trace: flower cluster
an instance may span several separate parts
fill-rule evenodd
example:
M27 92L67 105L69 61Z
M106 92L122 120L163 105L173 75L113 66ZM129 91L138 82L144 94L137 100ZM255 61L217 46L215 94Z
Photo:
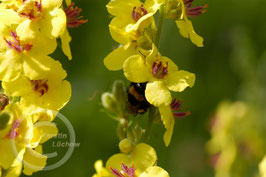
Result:
M211 124L211 134L212 138L207 145L208 150L211 155L211 163L215 170L215 177L219 177L230 176L233 174L237 177L244 177L257 176L257 167L254 167L254 164L258 164L262 159L266 152L265 133L265 115L255 105L251 105L244 102L237 102L233 103L229 102L223 102L218 108L215 114L212 119ZM261 172L263 175L263 163L261 163Z
M68 28L76 27L86 22L80 15L81 10L68 0L65 5L62 0L1 0L0 7L0 79L4 93L0 93L0 104L1 108L0 119L0 176L19 176L23 167L23 174L30 175L35 172L42 170L46 164L47 157L42 154L42 144L57 134L57 127L51 122L55 117L57 112L67 104L71 96L71 85L66 79L67 74L59 61L55 60L49 56L56 50L57 46L61 46L62 50L69 59L72 59L70 47L69 45L71 38L68 32ZM47 137L46 135L52 135Z
M158 167L147 168L148 166L143 167L140 171L137 166L138 161L146 161L145 156L138 156L134 160L132 153L135 155L134 151L140 144L148 139L151 129L152 124L157 122L163 124L166 130L163 137L165 145L169 147L174 128L175 118L181 118L191 114L180 107L184 101L172 98L171 91L176 92L182 92L188 87L193 87L195 80L195 75L187 71L179 70L177 65L170 59L162 55L159 51L159 46L163 23L166 18L175 21L183 37L188 38L199 47L203 47L203 38L197 35L194 30L191 22L187 17L194 17L204 13L207 6L192 7L193 0L145 0L145 2L138 0L112 0L107 5L107 10L113 17L109 26L109 30L112 37L119 45L116 49L109 54L104 60L104 64L109 70L113 71L122 70L127 80L131 82L130 86L126 89L123 82L119 81L115 82L111 93L107 92L102 95L102 102L104 107L113 118L119 121L117 133L121 141L119 146L122 154L116 155L110 158L106 165L107 169L102 168L102 162L96 162L96 166L97 176L108 176L112 174L119 177L124 176L169 176L165 171ZM141 118L134 118L139 114L144 114L149 111L148 122L145 129L142 128L139 122ZM159 12L157 24L154 17ZM136 116L131 120L130 115ZM136 164L133 166L129 163ZM147 170L144 174L145 169Z

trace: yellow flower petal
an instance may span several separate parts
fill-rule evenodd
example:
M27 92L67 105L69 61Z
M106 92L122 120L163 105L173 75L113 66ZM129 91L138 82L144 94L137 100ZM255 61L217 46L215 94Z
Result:
M23 71L24 75L28 77L29 79L34 80L40 79L44 77L50 70L53 60L52 58L48 56L41 55L39 56L24 56L20 59L24 61L23 64Z
M128 16L131 16L132 12L134 6L140 6L141 4L142 3L138 0L113 0L108 3L107 6L106 6L109 13L114 16L120 17L126 15L124 14L128 14Z
M111 169L109 169L110 167L114 169L121 170L122 162L127 165L128 163L131 167L132 164L130 163L132 162L129 157L129 156L126 155L126 154L118 153L120 154L116 154L112 156L107 160L106 165L106 169L107 167L109 171Z
M58 8L62 6L63 0L43 0L42 3L42 7L45 9L51 9Z
M30 149L32 148L27 148L23 159L24 166L23 173L27 175L31 175L35 172L42 170L45 166L46 164L47 156L42 155L42 148L43 147L39 146L34 149L36 150Z
M104 168L102 160L99 160L95 162L94 166L97 174L94 175L94 177L104 177L111 176L107 169L105 168Z
M165 145L168 146L169 146L173 132L174 124L175 124L175 120L172 113L170 106L166 106L168 107L159 107L159 111L161 115L161 119L166 129L166 131L163 138L164 138Z
M8 169L11 165L14 166L20 163L18 160L19 159L21 159L25 151L25 148L22 146L17 145L16 142L12 143L10 143L9 139L4 139L0 140L0 152L1 156L0 161L0 166L5 169ZM16 154L11 150L16 149L18 154ZM12 144L12 148L11 146Z
M34 124L34 135L32 140L31 141L32 147L36 147L40 144L38 143L42 144L44 143L58 134L58 130L55 124L50 122L51 121L40 121Z
M30 83L29 83L27 78L22 75L20 77L13 81L7 82L2 82L2 86L5 90L8 95L13 96L19 96L29 94L32 90L31 91L31 87ZM18 85L22 86L24 87L19 87L19 89L18 90Z
M21 175L22 167L22 163L18 163L16 166L12 167L11 167L5 171L5 173L4 177L17 177ZM1 170L0 172L0 177L1 175Z
M70 46L70 43L72 39L70 35L69 34L68 29L67 31L67 28L61 37L62 49L64 53L68 58L70 61L72 58L71 50Z
M155 82L148 83L146 87L145 94L147 101L151 104L157 107L165 106L169 106L171 104L171 100L172 100L171 94L167 87L166 87L162 81L153 81Z
M195 74L185 71L181 70L180 71L172 72L174 73L169 73L164 79L166 83L168 88L173 91L178 92L182 92L185 88L189 86L189 87L193 87L193 86L195 82Z
M138 175L140 174L148 168L156 164L157 160L157 155L154 149L154 148L149 145L144 143L139 143L141 144L137 144L131 153L131 157L133 162L136 169L135 173Z
M139 55L134 55L126 60L123 67L124 69L124 74L129 81L139 83L147 82L152 76L145 64L144 59Z
M54 52L57 46L57 44L56 39L52 39L40 33L37 33L38 37L33 41L32 42L33 46L31 50L28 53L27 51L28 55L36 55L34 56L43 55L48 55Z
M110 53L104 60L104 64L108 69L113 71L122 69L123 65L127 58L131 56L136 54L136 52L135 48L133 44L129 45L123 45L119 47Z
M33 24L31 20L28 19L19 24L17 28L16 27L16 32L19 37L19 38L21 41L25 41L25 42L29 40L35 39L37 37L37 33L38 29L36 25L34 23Z
M135 36L134 33L132 34L126 32L124 28L127 24L127 23L124 19L116 17L115 18L114 17L109 25L109 30L111 35L114 40L120 44L126 44L131 43L133 37Z
M180 20L176 21L176 23L179 29L180 34L185 38L190 38L190 39L192 42L193 43L199 47L203 47L203 38L196 33L193 28L192 22L190 20L186 19L184 20Z
M143 172L139 177L156 177L154 176L159 177L169 177L168 171L167 173L164 169L163 169L157 166L153 166L155 167L150 167Z
M34 123L38 121L50 121L50 122L54 120L58 112L57 111L44 108L41 108L35 105L23 105L21 102L20 106L21 106L23 111L23 115L24 115L30 119L32 119L33 123Z
M266 177L266 155L261 162L260 161L259 168L261 176L262 177Z
M60 8L56 8L48 13L46 13L46 15L44 19L42 20L42 24L40 29L43 30L40 32L42 32L48 36L48 37L52 38L56 38L62 35L63 33L66 29L66 15L64 11Z
M9 50L4 53L0 53L0 80L5 81L10 81L14 80L19 77L19 76L21 73L22 65L20 62L21 59L18 53L14 50Z
M18 13L11 9L6 9L6 8L1 6L0 9L0 23L2 24L9 25L14 24L18 24L23 20L18 14Z

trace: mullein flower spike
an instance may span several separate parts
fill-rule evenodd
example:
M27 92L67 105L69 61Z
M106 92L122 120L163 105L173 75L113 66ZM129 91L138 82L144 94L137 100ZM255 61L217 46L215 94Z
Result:
M182 100L172 99L171 91L176 92L182 92L188 87L193 87L196 78L195 74L183 70L179 70L176 64L170 59L161 55L158 48L164 19L170 19L175 21L180 30L180 34L186 38L190 38L192 42L199 47L203 47L203 38L199 36L195 33L191 22L187 17L194 17L206 12L206 6L191 7L194 0L147 0L143 1L137 0L111 0L106 6L108 11L113 17L109 25L109 30L112 37L119 44L117 48L104 58L104 64L109 70L114 71L123 69L124 75L131 83L127 90L128 98L124 100L128 102L127 108L123 114L115 113L117 106L113 94L107 93L103 93L102 98L104 108L116 114L113 116L119 119L118 127L119 137L121 141L119 145L121 152L126 154L118 154L111 157L107 162L106 167L104 167L102 161L96 161L95 168L97 173L93 177L106 176L128 177L137 176L169 176L168 173L159 167L152 167L146 168L142 166L140 171L138 161L145 161L145 155L134 160L135 150L137 149L141 151L138 147L145 149L144 144L138 144L147 140L151 131L151 126L155 121L163 124L166 130L163 137L166 146L169 146L173 133L175 118L179 119L190 115L190 113L181 109ZM147 126L144 130L140 124L141 118L130 119L130 115L137 117L137 114L144 114L149 110L149 116ZM159 10L159 19L156 27L154 16Z
M47 157L42 154L42 144L57 134L58 130L52 122L56 115L53 111L60 111L68 102L71 96L71 86L69 82L65 80L67 74L60 63L49 56L56 50L57 44L56 40L61 37L62 43L62 49L69 59L72 58L69 44L71 38L66 27L77 27L88 21L82 20L80 15L81 9L76 7L68 0L66 2L68 7L63 11L63 0L1 0L0 7L0 80L5 93L0 95L1 108L0 123L0 177L2 172L7 176L19 177L22 171L25 175L30 175L43 169L46 165ZM47 121L51 123L45 128L38 128L35 124L42 121ZM12 152L11 141L14 142L18 151L18 155ZM20 163L17 159L23 159ZM47 138L45 134L50 136Z

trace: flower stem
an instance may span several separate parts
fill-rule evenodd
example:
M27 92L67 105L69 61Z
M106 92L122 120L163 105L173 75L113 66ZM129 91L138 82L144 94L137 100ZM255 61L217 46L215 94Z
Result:
M161 5L159 12L159 16L158 23L157 31L155 40L155 44L157 48L159 48L161 35L162 31L163 24L164 20L165 10L165 5L163 5L165 4Z
M149 111L148 120L144 136L143 135L143 140L145 143L148 139L150 135L151 131L154 118L154 111L156 108L152 106L153 107L150 107Z

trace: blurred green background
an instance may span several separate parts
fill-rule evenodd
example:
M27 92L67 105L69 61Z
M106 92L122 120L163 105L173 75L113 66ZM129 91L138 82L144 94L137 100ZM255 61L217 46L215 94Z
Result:
M184 106L193 113L186 119L177 120L171 144L168 148L164 147L162 136L164 130L162 126L154 126L150 143L157 151L159 160L157 164L167 170L172 177L213 177L214 173L209 163L209 158L206 153L205 144L210 138L208 130L208 124L210 117L220 101L225 99L236 100L241 99L238 91L245 80L246 67L242 66L242 62L247 60L251 63L255 64L259 62L266 51L266 9L266 0L196 0L195 5L199 4L204 5L209 3L208 12L192 20L196 32L204 37L204 48L198 48L188 40L181 37L175 24L169 20L164 24L160 52L175 61L179 68L195 73L197 77L195 87L175 95L184 100ZM117 72L108 71L103 64L104 57L117 45L110 36L108 29L110 18L105 7L109 0L76 0L75 4L83 9L83 15L89 22L76 29L71 29L70 32L73 39L71 45L73 56L73 60L69 62L59 49L53 57L61 61L68 74L68 79L72 85L72 97L68 105L61 111L70 121L75 129L76 141L80 143L80 147L77 147L71 157L65 164L54 170L35 173L33 177L46 176L63 176L67 177L78 176L91 176L95 173L94 162L99 159L105 161L113 154L119 152L118 145L119 141L116 135L116 122L101 111L100 97L102 93L111 89L113 81L118 79L125 80L121 71ZM63 154L67 148L53 148L50 143L45 144L44 152L50 152L57 151ZM66 131L59 123L59 131ZM257 78L255 72L250 79ZM48 164L53 162L48 160Z

